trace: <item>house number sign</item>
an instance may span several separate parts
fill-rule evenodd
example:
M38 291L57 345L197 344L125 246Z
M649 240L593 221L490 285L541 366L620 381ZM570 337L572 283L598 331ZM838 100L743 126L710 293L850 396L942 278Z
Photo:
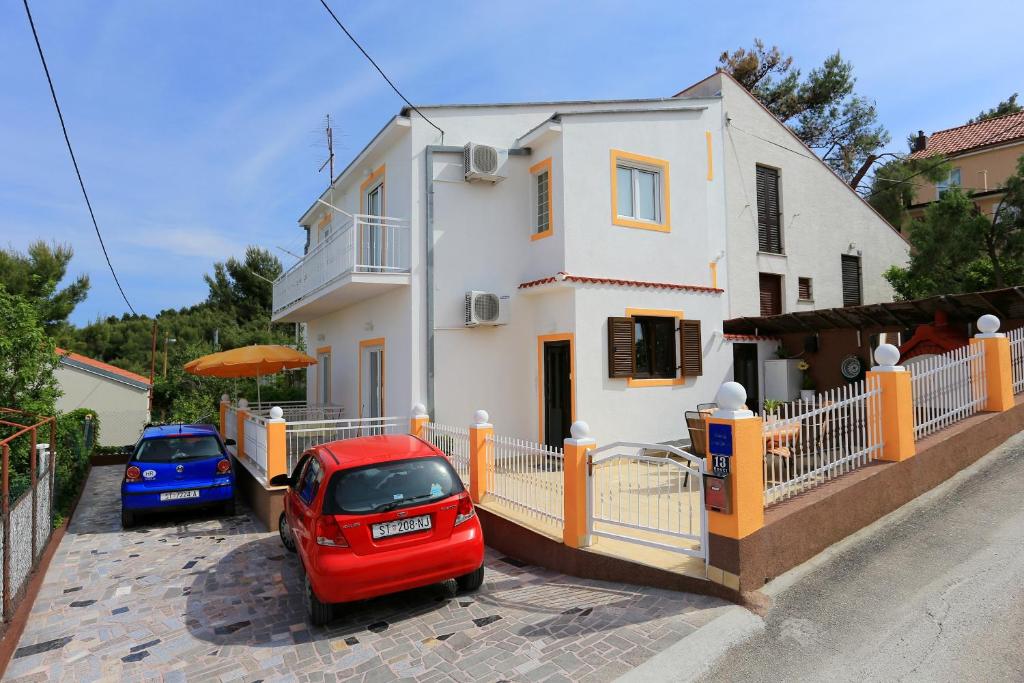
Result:
M733 448L733 440L732 425L716 423L708 424L708 445L711 456L713 474L720 477L728 475L731 469L730 464Z

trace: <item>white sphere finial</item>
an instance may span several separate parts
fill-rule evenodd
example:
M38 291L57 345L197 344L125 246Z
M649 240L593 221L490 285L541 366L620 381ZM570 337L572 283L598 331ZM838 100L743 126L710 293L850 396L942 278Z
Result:
M241 409L247 409L249 406L248 401L244 398L240 398L238 401L238 408Z
M977 322L977 327L980 332L984 334L992 334L998 331L1001 323L997 316L990 314L985 314L980 317Z
M222 394L221 399L220 399L222 403L229 403L230 401L230 397L227 393L223 393L225 394Z
M588 424L584 421L576 421L571 425L570 432L572 439L580 440L590 438L590 429Z
M283 409L278 406L272 406L269 412L270 418L275 420L283 418Z
M720 409L727 411L738 411L742 409L747 399L747 394L745 388L740 384L734 381L730 381L722 384L716 396L716 401Z
M413 417L423 417L428 415L427 410L424 404L420 403L415 403L412 409Z
M900 352L898 348L891 344L885 343L878 346L874 352L874 358L877 364L882 367L891 367L896 366L900 358Z
M474 412L474 422L477 424L489 424L489 414L484 410L481 409Z

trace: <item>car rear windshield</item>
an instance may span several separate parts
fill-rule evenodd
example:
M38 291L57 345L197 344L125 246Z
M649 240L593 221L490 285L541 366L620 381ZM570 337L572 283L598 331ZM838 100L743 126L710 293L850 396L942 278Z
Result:
M444 457L431 457L384 463L336 472L332 477L324 497L324 514L365 514L389 510L421 504L451 496L464 491L460 478Z
M135 460L145 462L168 462L185 460L217 457L222 455L221 447L219 441L215 436L209 435L193 436L183 435L179 436L155 438L143 440L136 451Z

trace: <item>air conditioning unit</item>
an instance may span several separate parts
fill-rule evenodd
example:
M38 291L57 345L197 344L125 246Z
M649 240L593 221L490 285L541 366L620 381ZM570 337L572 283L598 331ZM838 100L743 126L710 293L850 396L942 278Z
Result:
M475 143L467 143L464 147L464 178L470 182L485 181L496 183L506 178L505 166L508 159L508 150Z
M465 327L504 325L508 323L508 315L510 296L501 296L489 292L471 291L465 294Z

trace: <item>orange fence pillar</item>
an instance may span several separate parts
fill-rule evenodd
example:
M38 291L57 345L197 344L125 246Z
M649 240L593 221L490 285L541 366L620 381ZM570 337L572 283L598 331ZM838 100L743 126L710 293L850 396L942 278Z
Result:
M226 429L227 413L230 406L230 398L228 394L222 394L219 407L219 430L222 440L226 438Z
M424 405L419 403L413 406L413 412L410 421L409 434L417 438L425 439L425 426L429 420L429 416Z
M588 472L589 468L588 452L596 447L596 441L590 437L590 430L586 422L578 421L571 425L571 438L564 439L563 534L564 545L574 548L586 547L590 545L587 502Z
M267 469L266 476L268 481L278 474L288 474L286 431L286 421L283 417L283 410L277 406L270 408L270 417L267 421Z
M1004 334L998 332L1000 320L995 315L982 315L977 322L978 332L970 342L973 348L984 347L984 365L978 370L984 373L987 397L984 410L991 412L1003 412L1014 406L1014 397L1010 341Z
M236 446L236 453L238 458L245 457L245 451L244 427L248 413L248 403L246 399L240 398L237 404L237 423Z
M866 386L870 389L877 387L881 393L867 402L867 422L869 430L879 430L879 434L870 435L872 442L880 437L882 445L880 460L898 462L915 456L914 418L911 374L898 364L900 353L896 347L890 344L881 344L874 352L876 364L866 375Z
M469 429L469 464L470 496L474 503L480 503L487 491L487 464L489 455L488 438L493 435L493 425L489 423L489 414L483 410L477 410L474 416L474 423Z
M722 537L739 540L762 528L764 523L763 420L743 407L746 400L746 390L737 382L725 382L716 396L719 408L707 421L706 439L707 471L712 474L716 460L721 464L728 462L729 475L727 484L731 507L730 512L707 510L708 533Z

